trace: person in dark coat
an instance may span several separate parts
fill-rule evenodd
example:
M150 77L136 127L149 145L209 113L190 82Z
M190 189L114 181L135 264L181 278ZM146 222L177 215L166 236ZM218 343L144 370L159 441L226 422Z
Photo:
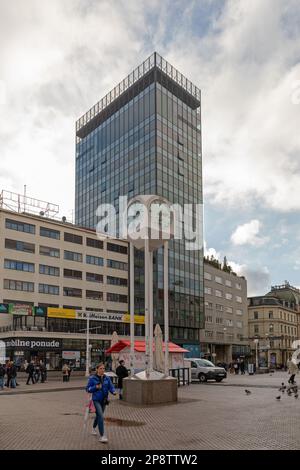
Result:
M125 366L125 364L124 360L120 360L119 363L120 364L117 368L116 370L116 374L118 377L119 398L120 399L122 399L123 379L127 377L128 377L128 370Z
M45 364L41 361L40 364L41 381L41 383L44 383L46 380L46 376L47 372Z
M16 388L16 381L17 373L17 369L16 365L12 362L11 361L10 372L10 387L12 388Z
M31 361L27 366L26 373L28 373L28 378L26 384L27 385L29 385L29 381L31 380L33 385L35 383L34 378L34 374L35 368L34 370L34 365Z

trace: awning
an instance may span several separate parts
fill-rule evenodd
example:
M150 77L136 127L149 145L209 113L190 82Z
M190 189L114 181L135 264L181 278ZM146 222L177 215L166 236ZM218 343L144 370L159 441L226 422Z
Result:
M121 340L109 348L105 351L106 354L117 353L128 347L130 347L130 340ZM169 352L172 353L182 353L189 352L188 350L181 347L171 342L169 342ZM134 351L139 352L145 352L145 341L135 341L134 344ZM163 351L165 351L165 343L163 343ZM153 343L153 347L154 349L154 345Z

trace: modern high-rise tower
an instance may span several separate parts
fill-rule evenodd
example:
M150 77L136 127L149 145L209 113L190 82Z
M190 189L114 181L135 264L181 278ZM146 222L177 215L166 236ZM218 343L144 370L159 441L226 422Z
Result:
M94 228L98 221L96 210L101 203L113 203L118 211L118 198L127 194L128 198L142 194L155 194L167 198L171 203L186 204L202 204L201 100L200 90L157 53L155 52L76 122L76 224ZM179 344L188 346L194 355L199 353L199 328L203 328L203 250L186 251L184 240L172 240L169 246L169 308L170 338ZM163 325L163 295L162 256L159 251L154 257L154 321ZM144 310L143 285L143 263L139 262L142 255L137 252L135 275L135 312L142 315Z

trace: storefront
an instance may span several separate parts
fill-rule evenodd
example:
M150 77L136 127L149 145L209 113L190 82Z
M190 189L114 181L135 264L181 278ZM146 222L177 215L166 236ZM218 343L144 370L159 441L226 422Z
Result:
M6 338L2 340L4 342L6 351L6 357L14 361L18 368L22 369L24 363L32 361L37 362L42 361L45 363L48 370L61 370L63 364L67 363L77 370L84 370L86 362L86 339L60 338L49 338L15 337L13 338ZM106 340L90 340L91 347L91 365L94 366L105 359L105 350L110 346L110 341Z

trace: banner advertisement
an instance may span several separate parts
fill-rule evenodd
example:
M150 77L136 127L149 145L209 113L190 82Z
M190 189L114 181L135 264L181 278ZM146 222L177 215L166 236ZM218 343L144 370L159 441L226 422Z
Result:
M9 313L16 315L32 316L33 314L33 307L29 305L23 304L9 304Z
M76 311L72 309L57 308L53 307L48 307L47 312L47 316L50 318L62 318L66 319L71 318L76 318Z
M76 360L76 361L80 360L80 351L62 351L62 358L68 360Z
M5 313L5 314L9 313L9 304L0 303L0 313Z

